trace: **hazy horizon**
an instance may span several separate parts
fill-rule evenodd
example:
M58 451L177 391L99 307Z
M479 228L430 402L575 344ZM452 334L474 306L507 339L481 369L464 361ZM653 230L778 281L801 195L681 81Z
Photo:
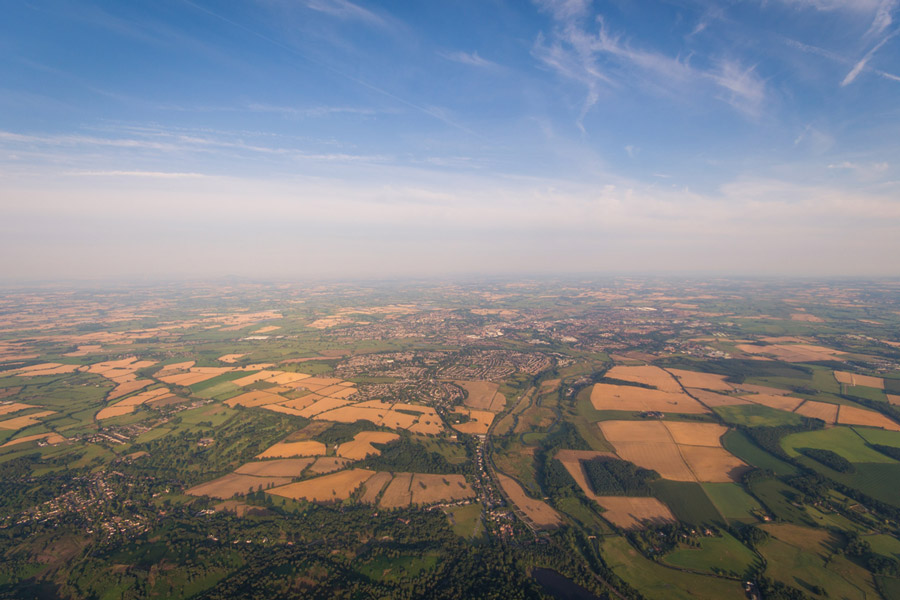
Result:
M142 5L48 0L8 6L0 30L0 247L4 257L0 282L249 278L279 280L551 275L882 276L900 276L900 144L900 43L897 0L772 0L725 6L707 1L617 3L586 0L392 5L344 0L266 0L229 4L175 0Z

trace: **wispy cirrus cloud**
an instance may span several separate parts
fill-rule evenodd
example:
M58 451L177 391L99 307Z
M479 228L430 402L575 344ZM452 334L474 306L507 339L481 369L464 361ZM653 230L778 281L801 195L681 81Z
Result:
M733 58L713 58L706 67L696 66L692 55L674 57L652 49L639 47L626 40L622 34L611 32L602 16L590 20L590 6L585 0L535 0L538 6L553 17L554 25L549 34L539 33L531 53L545 66L565 77L583 84L588 91L578 120L579 127L583 127L583 119L599 99L603 90L623 86L640 87L649 93L689 97L703 91L704 84L712 83L713 95L747 116L757 116L766 98L766 83L753 66L745 66Z
M888 35L883 38L873 47L858 61L857 61L841 83L841 87L845 87L854 81L862 71L866 68L867 64L877 51L899 32L900 30L898 30L893 33Z
M445 59L463 64L481 68L494 68L499 66L495 62L485 59L478 54L477 51L471 53L460 51L454 52L439 52L438 54Z
M310 9L342 19L362 21L372 25L387 26L386 20L369 10L347 0L306 0L305 5Z

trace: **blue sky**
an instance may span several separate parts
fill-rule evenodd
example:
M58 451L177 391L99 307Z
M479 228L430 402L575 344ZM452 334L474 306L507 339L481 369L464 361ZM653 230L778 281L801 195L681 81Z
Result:
M33 0L6 4L0 27L0 248L6 257L0 277L14 279L248 275L297 277L550 272L689 272L809 275L898 275L900 248L900 5L897 0L597 1L352 2L345 0L78 2Z

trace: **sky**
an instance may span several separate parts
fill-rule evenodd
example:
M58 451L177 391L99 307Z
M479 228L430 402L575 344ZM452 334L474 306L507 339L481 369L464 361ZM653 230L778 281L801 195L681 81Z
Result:
M0 280L205 279L226 276L292 279L418 276L646 273L803 276L900 276L900 0L596 0L437 0L406 2L331 0L167 0L109 1L24 0L4 3L0 33Z

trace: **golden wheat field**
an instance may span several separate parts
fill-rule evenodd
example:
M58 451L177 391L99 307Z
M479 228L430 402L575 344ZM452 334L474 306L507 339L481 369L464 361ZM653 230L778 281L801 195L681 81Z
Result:
M795 410L796 413L807 417L820 419L829 424L833 424L836 422L839 405L815 401L806 401Z
M732 385L724 380L727 376L676 369L668 369L669 372L674 375L684 388L696 388L717 391L729 391L733 389Z
M288 442L279 442L269 448L257 456L257 458L286 458L302 456L315 456L324 455L326 451L325 445L321 442L309 440L304 441Z
M353 460L361 460L370 455L377 455L382 452L371 444L384 444L399 439L399 435L394 433L373 431L364 431L355 435L353 440L344 443L339 446L336 451L336 455Z
M900 431L900 425L879 413L851 406L841 405L838 412L837 423L844 425L861 425L881 428L893 431Z
M667 506L655 498L647 497L599 496L594 498L605 510L602 514L603 518L618 527L625 529L639 528L649 524L658 525L675 522L675 517Z
M309 501L326 502L346 500L366 481L376 473L373 471L362 469L351 469L329 474L299 482L289 484L267 490L267 493L293 499L304 499Z
M259 477L235 473L231 473L222 477L193 487L184 492L189 495L200 496L207 496L224 500L232 497L237 494L244 494L267 489L271 486L283 485L290 482L290 478L284 477Z
M306 468L316 460L314 457L305 457L303 458L279 459L246 463L235 470L235 473L260 477L270 476L279 477L299 477Z
M667 371L655 366L623 366L615 366L606 373L606 377L620 380L649 385L665 392L678 393L682 391L681 387L677 381Z
M532 498L527 495L519 483L512 478L501 473L497 473L500 484L506 494L511 500L537 527L546 528L558 527L562 522L562 518L554 509L544 502Z
M878 377L863 375L842 371L834 371L835 379L840 383L853 386L861 386L879 389L884 389L884 381L882 378Z
M594 385L591 394L591 401L594 407L599 410L618 410L639 412L656 411L667 413L677 413L698 414L708 412L705 407L682 391L676 393L631 386L598 383Z

